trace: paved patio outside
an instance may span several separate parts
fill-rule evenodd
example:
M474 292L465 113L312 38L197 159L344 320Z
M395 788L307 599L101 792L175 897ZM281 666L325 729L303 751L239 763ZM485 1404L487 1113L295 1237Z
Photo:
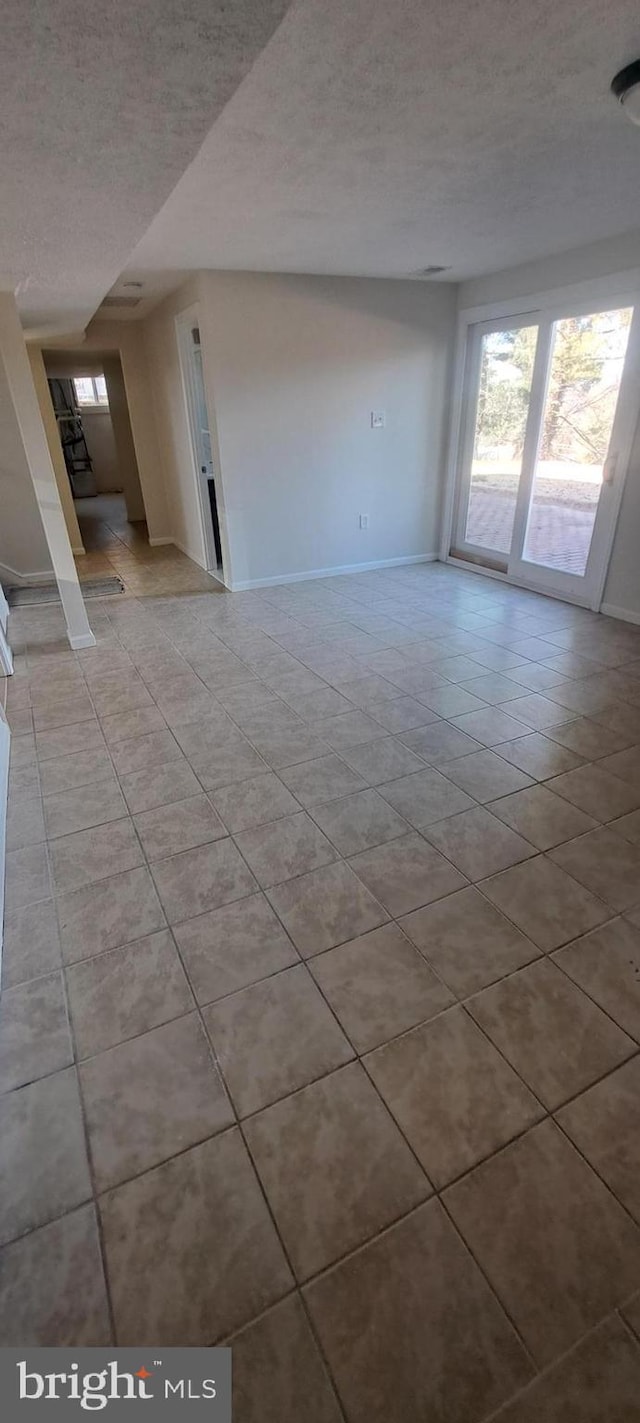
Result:
M536 486L536 501L532 506L526 547L527 557L538 564L581 576L585 571L601 487L599 483L538 479ZM475 488L470 495L466 540L481 547L508 554L510 549L516 503L517 481L509 479L500 481L501 487L491 484Z

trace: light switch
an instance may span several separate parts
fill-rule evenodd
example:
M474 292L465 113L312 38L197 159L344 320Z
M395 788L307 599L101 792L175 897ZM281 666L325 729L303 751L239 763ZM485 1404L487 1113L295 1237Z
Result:
M385 425L385 410L371 411L371 428L376 429L383 428Z

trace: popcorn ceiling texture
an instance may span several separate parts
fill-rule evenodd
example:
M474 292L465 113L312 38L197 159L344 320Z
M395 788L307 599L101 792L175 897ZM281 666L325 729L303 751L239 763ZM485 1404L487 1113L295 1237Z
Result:
M82 329L117 276L129 254L199 148L207 132L287 9L285 0L184 0L178 5L172 0L111 0L107 7L99 0L38 0L26 6L21 0L7 0L3 6L0 57L0 186L3 195L0 234L0 286L19 286L19 307L26 326Z
M380 0L304 0L290 9L279 29L210 132L199 153L134 253L131 269L146 273L168 269L230 268L347 275L408 276L435 262L451 268L440 281L476 276L629 231L640 224L637 190L638 136L608 93L611 77L640 50L637 0L541 0L519 5L510 0L429 0L405 0L391 5Z

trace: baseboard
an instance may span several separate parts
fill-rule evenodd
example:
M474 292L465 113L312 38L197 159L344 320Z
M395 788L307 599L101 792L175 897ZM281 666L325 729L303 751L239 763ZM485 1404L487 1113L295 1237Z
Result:
M177 539L173 538L169 541L180 551L194 563L205 571L208 571L205 563L201 557L196 555L192 550L180 541Z
M32 572L21 574L16 570L4 564L0 564L0 581L8 588L14 586L22 587L33 584L40 584L56 581L53 569Z
M169 545L177 544L174 538L170 536L164 536L160 537L149 537L148 542L149 546L153 547Z
M615 606L607 603L603 603L600 608L601 614L634 624L640 625L640 612Z
M439 557L437 552L427 554L407 556L348 565L331 567L290 574L283 574L261 579L235 581L227 585L232 592L250 590L286 584L390 568L438 561Z
M72 650L81 650L86 648L93 647L97 645L96 639L93 633L90 632L80 635L73 636L68 633L68 640Z

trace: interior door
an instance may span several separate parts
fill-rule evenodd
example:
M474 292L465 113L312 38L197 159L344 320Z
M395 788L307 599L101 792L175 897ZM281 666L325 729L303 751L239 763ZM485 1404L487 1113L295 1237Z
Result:
M617 513L625 450L637 410L637 325L632 304L597 310L547 313L541 322L538 367L534 375L534 397L539 393L539 403L529 451L520 482L508 571L514 578L538 589L597 605L606 574L611 535Z
M212 440L205 389L202 352L197 308L193 306L176 318L177 339L192 452L195 481L207 568L209 572L223 574L223 558Z
M465 410L453 552L506 573L511 552L518 493L523 467L539 324L535 317L520 317L516 322L484 323L471 328L465 379Z

